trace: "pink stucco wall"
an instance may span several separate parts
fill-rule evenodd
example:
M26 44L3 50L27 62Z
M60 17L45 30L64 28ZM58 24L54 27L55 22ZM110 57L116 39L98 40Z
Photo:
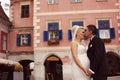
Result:
M9 43L10 47L9 48L10 52L16 52L20 51L18 52L23 51L33 51L33 37L32 39L33 35L33 33L34 32L30 31L31 35L31 46L17 46L16 43L16 35L20 33L16 32L10 32L10 45Z
M15 4L14 5L14 15L13 13L14 19L13 21L14 27L29 27L33 25L33 2L30 2L30 13L29 18L21 18L21 8L19 7L21 7L19 2Z
M70 41L68 39L68 29L71 27L70 22L71 19L82 19L86 22L84 22L86 27L89 24L93 24L97 25L96 20L99 18L109 18L111 21L111 26L109 27L115 27L115 29L116 33L115 31L116 38L114 39L112 39L111 43L104 43L107 44L112 44L116 45L119 44L118 35L118 27L117 23L118 23L117 17L119 14L118 12L104 13L100 12L102 13L96 13L80 14L69 14L55 15L39 16L36 18L40 19L41 22L39 23L38 21L37 25L38 24L42 27L37 31L40 32L41 36L37 38L41 40L41 43L37 45L39 46L37 47L44 46L48 46L47 42L43 41L43 31L48 29L46 24L47 20L56 20L60 21L60 27L63 31L63 40L61 40L59 45L57 46L68 46L70 45ZM37 13L41 13L54 12L59 12L72 11L93 10L103 10L118 9L118 6L114 5L117 3L117 0L109 0L106 2L96 2L96 0L83 0L83 2L79 3L71 3L70 0L60 0L59 3L60 4L47 4L47 0L38 0L41 2L40 5L36 5L41 8L40 9Z
M4 21L3 19L0 23L0 57L2 58L6 58L6 51L3 52L2 47L2 32L5 32L7 35L8 31L8 27L7 24L3 24L4 22ZM7 45L8 45L8 44L7 43ZM7 47L8 49L8 46ZM4 54L1 54L2 53Z
M92 10L107 9L114 9L119 7L115 6L115 2L116 4L118 0L109 0L106 2L96 2L96 0L82 0L82 2L78 3L72 3L71 0L59 0L59 4L55 4L53 5L49 4L48 6L47 1L48 0L38 0L42 3L39 5L37 5L41 7L40 12L51 12L62 11L66 11L81 10Z
M9 45L9 51L12 52L17 52L26 51L24 52L29 51L33 51L33 0L30 0L30 4L29 8L30 14L28 18L21 18L21 8L20 1L15 2L12 6L13 8L13 14L11 14L13 17L13 21L12 22L13 26L11 27L13 27L10 31L10 35L9 33L10 37L10 45L9 43L10 47ZM31 34L31 46L19 46L19 48L16 44L16 38L17 34L20 34L22 32L27 32Z
M37 14L50 12L60 12L75 11L92 10L104 10L119 9L118 5L117 7L116 4L117 2L118 4L118 0L109 0L106 2L96 2L96 0L83 0L82 2L78 3L72 3L71 0L59 0L59 3L57 4L49 4L48 5L47 0L36 0L41 3L39 4L34 4L33 1L34 0L31 0L30 5L30 17L28 18L21 18L20 15L21 15L20 10L20 3L18 2L15 3L13 7L14 7L13 20L13 24L15 28L22 27L29 27L33 26L33 11L34 13L33 6L34 8L33 4L38 7ZM119 39L118 32L118 21L117 17L119 14L118 12L108 13L104 13L100 12L102 13L98 13L78 14L71 14L53 15L47 15L41 16L37 15L36 18L36 19L40 19L40 22L36 22L37 26L41 26L39 27L41 28L36 31L40 33L40 34L41 35L36 38L40 40L40 43L37 44L38 47L48 46L47 42L43 41L43 31L47 30L47 23L46 25L47 20L56 20L60 21L60 27L63 31L63 38L58 46L69 46L71 41L68 40L68 29L72 28L71 27L71 23L69 22L73 19L83 19L86 27L89 24L93 24L97 25L96 20L96 19L104 17L110 18L111 22L112 22L111 24L112 26L110 27L115 27L116 34L116 38L114 39L112 39L111 43L105 43L108 44L116 44L116 46L119 42L118 37ZM12 31L10 35L11 37L11 43L10 41L11 48L9 48L13 51L22 50L24 48L24 50L33 50L33 46L25 48L24 47L16 47L16 42L12 43L16 37L17 32ZM33 35L33 32L32 33Z

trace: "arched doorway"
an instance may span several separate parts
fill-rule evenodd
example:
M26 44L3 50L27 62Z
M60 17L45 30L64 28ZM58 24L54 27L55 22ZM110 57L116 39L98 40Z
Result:
M113 52L107 52L107 58L108 62L109 76L113 76L120 75L120 57L117 53Z
M24 80L30 80L31 76L31 73L33 69L30 69L30 63L34 62L31 60L22 60L20 61L19 61L22 66L23 66L23 70Z
M45 68L45 80L63 80L62 67L62 60L61 62L60 58L56 57L58 56L52 55L50 56L46 59L44 64Z

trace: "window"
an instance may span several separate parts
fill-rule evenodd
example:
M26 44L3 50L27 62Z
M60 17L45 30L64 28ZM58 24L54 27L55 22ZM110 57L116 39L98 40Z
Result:
M58 0L48 0L48 4L57 4L58 2Z
M53 23L48 23L48 28L49 40L48 38L49 44L54 43L59 43L59 37L58 39L59 35L58 37L58 31L59 29L58 28L59 26L57 22Z
M83 26L84 26L84 25L83 21L78 21L80 20L76 21L72 21L72 26L76 25Z
M7 50L7 36L5 35L3 35L3 41L2 39L3 44L2 45L2 49L3 51Z
M2 46L2 51L6 51L7 49L7 33L3 32L1 32L1 38L2 42L1 40Z
M21 16L22 18L26 18L29 17L29 5L21 5Z
M31 35L29 34L17 34L17 46L30 46L31 42Z
M95 0L98 2L104 2L108 0L106 0Z
M82 2L82 0L70 0L73 2Z
M44 31L44 36L43 34L44 38L44 41L48 41L48 45L60 44L59 43L59 42L62 38L62 30L59 30L59 23L57 22L48 22L47 27L48 25L48 31Z
M82 26L84 26L84 22L80 20L74 20L71 22L71 26L77 25ZM72 40L72 34L70 28L68 31L68 40Z
M98 36L102 39L111 39L115 37L115 33L114 28L111 28L110 24L110 20L108 19L101 19L103 20L98 20L98 32L99 32Z

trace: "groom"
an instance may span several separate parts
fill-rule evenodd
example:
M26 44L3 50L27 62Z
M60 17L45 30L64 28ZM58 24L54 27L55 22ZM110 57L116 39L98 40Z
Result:
M88 25L86 31L86 36L90 38L90 42L88 46L87 54L90 61L90 69L94 71L96 73L92 75L93 79L94 80L107 80L107 71L108 73L107 66L106 55L105 48L104 44L101 39L96 36L97 32L96 26L94 25Z

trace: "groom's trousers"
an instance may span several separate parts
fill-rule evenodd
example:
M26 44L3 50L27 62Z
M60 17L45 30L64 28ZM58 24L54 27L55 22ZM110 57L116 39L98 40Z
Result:
M107 76L95 76L94 75L93 80L107 80Z

